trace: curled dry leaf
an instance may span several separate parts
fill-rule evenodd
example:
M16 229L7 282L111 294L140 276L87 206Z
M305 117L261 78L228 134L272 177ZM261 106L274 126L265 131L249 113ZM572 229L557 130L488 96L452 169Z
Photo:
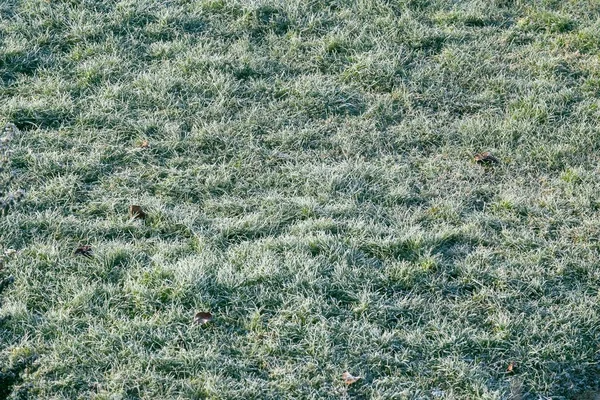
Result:
M347 371L342 374L342 378L344 379L344 382L346 385L350 385L354 383L360 379L360 377L354 376Z
M194 324L200 325L204 325L212 321L213 320L213 316L211 313L207 312L199 312L195 314L194 320Z
M81 255L90 258L92 257L92 247L89 245L84 245L79 247L75 250L74 255Z
M131 205L129 208L129 214L130 218L139 219L144 219L146 218L146 214L139 205Z
M143 140L140 146L141 148L146 149L150 147L149 141L147 140Z
M499 162L500 161L489 152L483 152L475 155L474 158L475 162L481 165L484 165L489 166L493 164L498 164Z
M507 367L506 372L509 373L513 373L516 366L514 362L510 362Z

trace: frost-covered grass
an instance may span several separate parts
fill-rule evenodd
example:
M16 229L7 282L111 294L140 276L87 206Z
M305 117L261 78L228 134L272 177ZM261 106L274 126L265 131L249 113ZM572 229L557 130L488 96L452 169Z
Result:
M0 127L13 122L20 131L11 141L2 194L27 193L0 220L0 399L166 399L170 398L253 399L488 399L593 398L599 384L600 296L600 156L600 3L594 0L382 1L0 0ZM490 150L501 162L484 168L473 162L474 153ZM201 327L192 323L197 311L211 311L215 320ZM93 246L93 258L74 256L73 251L83 243ZM147 219L129 219L128 206L142 205ZM348 387L341 378L345 370L362 378Z

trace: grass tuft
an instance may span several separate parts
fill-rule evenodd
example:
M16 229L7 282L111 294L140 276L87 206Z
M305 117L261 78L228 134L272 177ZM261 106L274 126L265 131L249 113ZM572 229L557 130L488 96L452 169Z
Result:
M600 72L596 1L324 1L175 0L171 1L7 0L0 2L0 127L0 249L0 399L98 398L326 399L343 398L404 399L594 399L598 392L598 315L600 204L597 197ZM146 218L134 218L128 207L138 205ZM201 313L211 314L210 323L194 323ZM361 379L347 385L344 371ZM497 161L480 162L483 153Z

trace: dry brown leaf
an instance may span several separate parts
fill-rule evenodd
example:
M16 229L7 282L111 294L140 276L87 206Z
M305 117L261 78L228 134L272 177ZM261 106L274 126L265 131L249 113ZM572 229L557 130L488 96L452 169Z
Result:
M150 147L149 141L147 140L143 140L140 146L141 148L146 149Z
M139 219L144 219L146 218L146 214L139 205L131 205L129 208L129 214L130 218Z
M81 255L90 258L92 257L92 247L89 245L84 245L79 247L75 250L74 255Z
M199 312L195 314L194 320L194 324L200 325L204 325L212 321L213 320L213 316L211 313L207 312Z
M510 362L507 367L506 372L509 373L513 373L516 366L514 362Z
M488 166L494 164L498 164L499 162L500 161L489 152L483 152L475 155L474 158L475 162L481 165L486 165Z
M354 376L347 371L342 374L342 378L344 379L344 383L347 385L350 385L356 382L360 379L360 377Z

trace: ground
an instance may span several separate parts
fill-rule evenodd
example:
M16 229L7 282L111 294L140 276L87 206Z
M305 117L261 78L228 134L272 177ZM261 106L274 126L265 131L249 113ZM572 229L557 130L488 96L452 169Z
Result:
M340 399L595 399L600 379L600 197L600 3L596 0L489 0L473 1L425 0L287 1L203 0L0 0L0 125L19 130L2 145L1 199L7 201L0 219L0 398L19 399ZM472 157L487 150L500 162L481 166ZM204 324L193 323L196 312L210 312L214 319ZM129 217L130 205L142 206L146 219ZM348 386L341 377L344 371L361 378ZM74 254L81 245L91 245L92 254Z

